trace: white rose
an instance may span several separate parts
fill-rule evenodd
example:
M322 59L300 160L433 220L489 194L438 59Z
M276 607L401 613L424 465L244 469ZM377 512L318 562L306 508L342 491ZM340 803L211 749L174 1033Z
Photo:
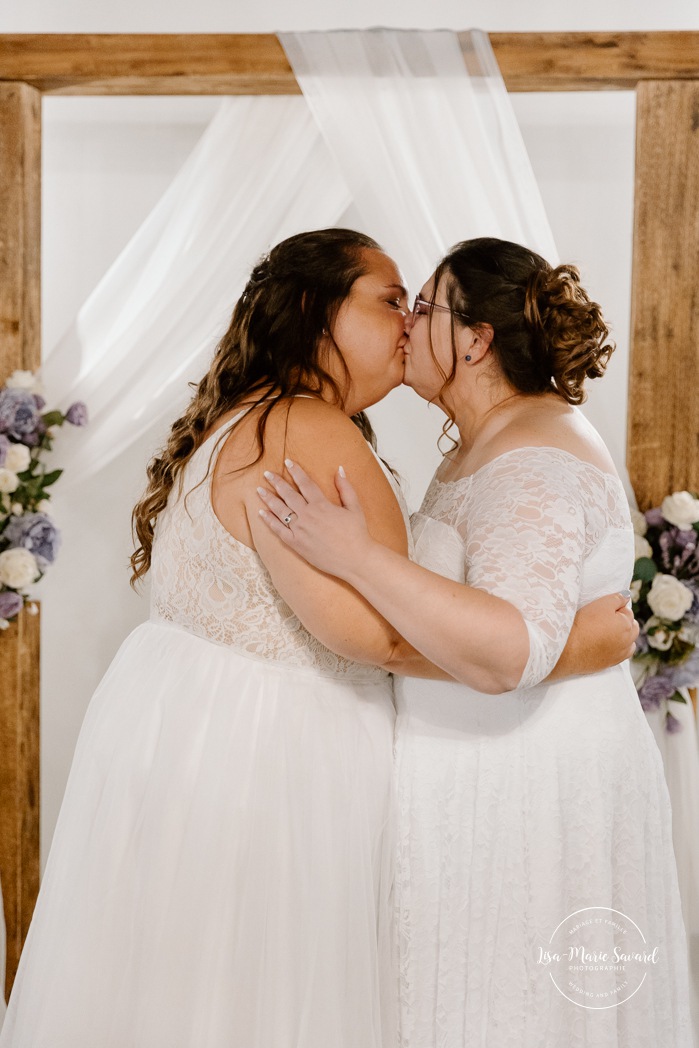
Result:
M630 506L630 513L635 535L643 536L646 534L648 525L644 514Z
M642 558L652 558L653 554L652 548L649 542L643 537L637 533L634 535L635 555L635 560Z
M663 501L661 507L661 513L668 522L683 530L690 530L693 524L699 522L699 499L695 498L687 491L680 491L666 497Z
M19 480L15 472L5 467L0 467L0 493L11 493L15 491L19 485Z
M658 629L653 634L649 634L647 639L649 646L657 650L663 651L667 650L671 647L673 640L673 634L665 629Z
M43 499L37 504L36 509L37 512L46 515L50 515L51 511L51 502L47 499Z
M642 586L642 580L635 580L630 583L630 588L632 603L637 603L640 597Z
M23 548L12 548L0 553L0 582L12 589L22 589L36 580L40 573L35 557L30 551Z
M40 384L38 379L31 370L15 370L12 374L6 381L5 385L9 388L13 388L26 390L32 393L38 393L40 388Z
M693 592L673 576L659 573L655 575L647 599L648 604L654 614L665 620L674 621L680 620L693 604Z
M11 512L13 516L22 516L24 512L23 506L19 503L13 503L11 506Z
M29 467L31 456L30 449L25 445L21 443L11 443L7 451L4 465L7 469L19 474L24 471Z

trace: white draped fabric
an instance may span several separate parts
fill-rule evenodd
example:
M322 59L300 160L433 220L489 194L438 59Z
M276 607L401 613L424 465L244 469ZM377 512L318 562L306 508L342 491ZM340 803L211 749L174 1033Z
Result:
M457 34L449 31L427 32L376 30L369 32L347 31L280 34L280 38L315 119L350 189L355 206L367 228L405 268L410 286L417 290L442 255L454 242L476 236L491 235L524 243L554 262L557 256L553 236L514 113L487 35L477 30L465 35L465 58Z
M669 704L673 716L679 721L682 730L675 733L665 731L665 709L649 712L647 716L663 758L668 786L673 805L673 835L686 928L689 935L699 936L699 849L698 845L699 813L699 762L697 758L697 723L693 705L687 689L680 689L686 700L685 704L674 702Z
M0 1030L2 1029L6 1008L4 996L5 988L6 960L6 929L5 925L2 895L0 891Z
M53 399L86 401L91 415L89 438L67 433L62 448L62 465L69 468L65 482L73 484L103 468L159 419L170 416L187 400L187 382L198 379L206 369L215 341L225 327L252 261L273 243L301 229L336 224L350 200L309 113L300 98L235 98L225 101L172 185L81 308L71 329L49 356L44 368L44 382Z
M261 253L295 231L338 224L352 200L360 224L399 259L413 285L419 286L449 245L466 236L491 234L521 241L551 258L555 253L552 236L524 146L486 35L471 33L467 68L455 33L375 30L281 36L310 106L298 98L233 99L226 101L171 187L82 307L70 331L48 357L44 384L65 403L79 398L88 402L92 420L87 441L72 433L61 442L67 487L98 471L159 419L170 417L185 400L186 383L200 378L250 267Z

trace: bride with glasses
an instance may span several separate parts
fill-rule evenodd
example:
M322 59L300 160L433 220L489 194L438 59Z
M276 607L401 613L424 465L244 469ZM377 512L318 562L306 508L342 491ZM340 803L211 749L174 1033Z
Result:
M406 328L405 381L423 398L439 405L459 436L438 470L412 523L416 563L385 547L363 516L361 484L343 467L335 479L342 507L329 501L299 464L286 463L293 485L276 473L264 497L263 519L286 547L351 585L416 649L461 684L403 677L396 681L397 720L395 749L398 822L396 889L401 1046L417 1048L690 1048L686 946L672 845L670 808L661 759L626 664L552 683L547 678L564 648L577 608L612 588L629 586L634 565L634 539L626 498L605 445L578 409L585 380L601 377L612 349L599 307L585 294L574 266L552 267L531 251L511 243L483 237L458 244L420 291ZM488 610L494 595L506 601L495 632Z

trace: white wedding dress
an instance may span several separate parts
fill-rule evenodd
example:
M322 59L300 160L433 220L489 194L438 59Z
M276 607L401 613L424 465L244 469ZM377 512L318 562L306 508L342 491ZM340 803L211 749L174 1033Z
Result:
M0 1038L0 1048L395 1048L395 985L390 901L395 850L391 787L394 708L389 674L336 656L311 636L276 592L258 555L229 534L213 513L207 467L217 445L215 433L195 452L157 525L153 554L151 618L126 638L91 701L80 734L47 866Z
M672 844L670 808L661 759L626 665L553 684L540 683L557 663L578 606L629 584L633 566L633 536L624 492L619 480L565 452L550 448L523 448L503 454L471 476L446 484L435 478L412 524L418 562L434 571L501 596L519 608L527 622L532 652L518 691L499 696L483 695L461 685L405 678L397 682L396 756L399 830L396 899L400 972L400 1045L409 1048L690 1048L686 949ZM631 959L624 972L607 972L602 965L573 973L560 946L592 946L614 959L613 945L642 941L650 952L657 945L656 961ZM580 928L565 919L583 909L599 920ZM564 962L542 963L540 949L559 952Z

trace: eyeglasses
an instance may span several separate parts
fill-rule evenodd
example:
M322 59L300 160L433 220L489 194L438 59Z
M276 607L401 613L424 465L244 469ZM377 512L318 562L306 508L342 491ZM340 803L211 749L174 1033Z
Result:
M417 294L414 303L411 316L411 323L414 323L418 316L423 315L430 315L434 310L452 313L465 319L469 319L468 314L454 310L449 307L430 302L422 298L420 294Z

